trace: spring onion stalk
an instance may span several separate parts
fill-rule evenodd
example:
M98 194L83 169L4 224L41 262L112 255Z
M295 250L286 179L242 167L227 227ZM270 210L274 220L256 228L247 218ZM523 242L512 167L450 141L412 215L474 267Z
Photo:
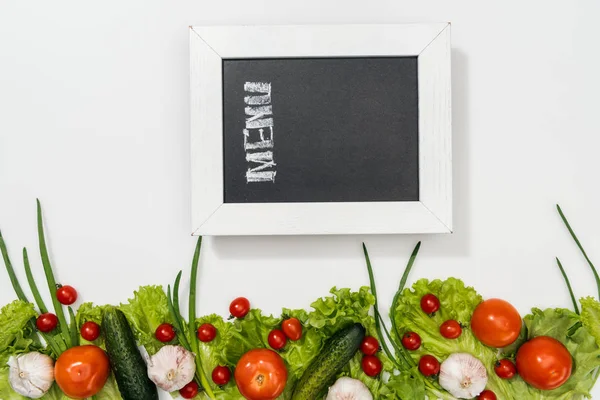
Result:
M560 206L557 203L556 207L564 223L571 235L586 260L592 271L594 275L596 281L598 292L598 297L600 300L600 277L595 267L591 261L588 256L570 225Z
M180 282L182 274L182 270L181 272L180 270L176 278L173 289L173 299L174 309L178 316L181 316L180 310L179 299L179 290Z
M175 324L175 327L180 334L177 336L180 343L187 351L192 351L190 344L187 339L185 335L184 327L182 319L178 312L177 312L171 296L171 288L168 284L167 294L168 308L172 318Z
M41 206L39 199L37 199L37 212L38 234L40 253L45 273L55 312L58 318L61 331L67 347L68 348L72 347L69 329L65 317L63 309L56 296L56 290L57 286L49 259L44 233Z
M40 310L40 313L47 313L48 311L47 307L46 307L44 302L39 291L36 283L33 277L30 265L26 248L23 248L23 258L24 266L27 278L30 288L32 292L37 305Z
M203 369L199 352L198 342L195 338L194 333L196 330L196 297L197 273L202 240L202 236L199 236L196 246L192 262L190 284L189 307L189 331L192 338L192 352L196 354L196 362L199 376L202 386L209 398L214 399L216 398L211 388L207 377Z
M404 288L410 272L411 271L421 246L421 242L418 242L413 251L406 266L400 282L398 290L395 295L392 301L390 313L390 317L392 326L392 331L395 333L399 340L401 339L401 335L399 330L396 324L396 309L397 303L402 292Z
M562 274L568 289L573 305L575 311L579 316L580 312L580 311L574 294L571 286L570 281L558 257L557 256L556 261L558 266Z
M72 346L78 346L79 344L79 335L75 314L72 308L69 305L68 310L70 318L70 334L71 342Z
M2 254L7 271L12 285L18 298L19 299L25 302L29 302L17 278L11 263L4 240L0 231L0 250Z

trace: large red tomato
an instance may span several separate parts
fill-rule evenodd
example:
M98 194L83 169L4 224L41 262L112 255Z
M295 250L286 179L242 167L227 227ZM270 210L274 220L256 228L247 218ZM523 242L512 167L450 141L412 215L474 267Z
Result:
M247 352L240 359L235 369L234 377L238 388L243 396L250 400L272 400L276 398L284 391L287 380L287 370L283 360L277 353L269 349L255 349Z
M572 368L572 358L568 350L562 343L555 339L547 336L541 336L531 339L520 347L517 353L516 360L517 370L520 375L527 383L536 388L543 390L551 390L559 387L567 381L571 374Z
M488 299L477 306L473 314L471 321L471 328L474 335L483 343L488 346L498 348L506 347L514 342L519 336L522 326L522 320L517 310L509 303L500 299Z
M67 350L60 355L55 364L55 378L56 382L62 391L69 397L75 399L84 399L93 396L101 390L105 384L110 372L108 357L104 351L97 346L89 345L79 346Z

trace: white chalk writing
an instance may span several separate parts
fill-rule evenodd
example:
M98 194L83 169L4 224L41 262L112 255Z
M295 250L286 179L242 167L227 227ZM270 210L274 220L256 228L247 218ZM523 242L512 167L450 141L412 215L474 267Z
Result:
M245 82L244 89L247 95L244 98L245 106L245 129L243 129L244 143L244 148L246 152L246 160L248 164L248 169L246 173L246 183L263 182L275 182L276 170L276 164L273 157L274 140L273 125L273 113L271 101L271 83L261 82Z

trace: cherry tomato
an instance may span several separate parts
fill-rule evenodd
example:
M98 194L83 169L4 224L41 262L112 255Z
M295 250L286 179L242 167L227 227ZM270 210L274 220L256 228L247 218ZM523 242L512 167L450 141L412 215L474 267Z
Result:
M209 323L204 323L198 328L197 332L197 336L200 341L205 342L210 342L215 339L217 332L215 326Z
M299 340L302 336L302 326L300 322L297 318L292 317L292 318L285 319L282 323L282 329L285 334L287 338L293 341Z
M471 321L471 328L474 335L483 343L488 346L498 348L506 347L514 342L519 336L522 325L522 320L517 310L509 303L500 299L488 299L477 306L473 314Z
M89 321L84 323L81 327L80 332L82 338L88 341L93 341L97 339L100 335L100 326L96 323L92 321Z
M279 350L286 346L287 341L286 334L285 336L284 332L278 329L275 329L270 332L268 336L268 340L269 346L276 350Z
M451 339L456 339L461 335L462 331L461 325L457 321L453 320L446 320L440 327L440 333L444 338Z
M436 295L431 294L427 294L422 297L420 302L421 308L426 314L432 314L438 311L440 307L440 302Z
M172 325L167 323L162 323L164 324L159 325L156 330L155 332L155 336L159 341L164 343L172 341L175 338L176 334L174 329Z
M559 387L567 381L571 374L573 364L571 355L567 349L562 343L555 339L547 336L540 336L532 339L521 346L518 351L516 357L516 366L519 373L525 382L536 388L543 390L551 390Z
M98 393L102 389L108 378L110 370L108 357L104 351L97 346L89 345L84 345L71 348L62 353L57 360L55 364L55 381L62 391L69 397L75 399L83 399L91 397Z
M440 370L440 364L438 360L434 356L430 355L425 355L420 358L419 363L419 371L425 376L431 376L439 374Z
M284 390L286 385L288 373L283 360L279 354L272 350L268 349L255 349L247 352L239 360L234 373L236 384L241 394L248 399L257 400L272 400L277 398Z
M58 323L58 319L56 315L51 313L44 313L39 316L36 321L36 325L39 331L46 333L53 331L57 327Z
M230 381L231 377L231 372L229 368L225 366L216 366L212 372L212 379L214 383L220 386L227 384Z
M361 352L366 355L374 355L378 352L380 347L379 343L377 339L371 336L366 336L362 341L360 347Z
M480 395L476 398L479 400L497 400L497 398L494 392L490 390L484 390L484 391L480 393Z
M511 361L507 359L502 359L495 363L494 369L497 375L502 379L510 379L516 375L517 371L515 364Z
M413 332L407 332L403 335L402 340L402 345L408 350L417 350L421 345L421 339L419 335L417 333Z
M179 390L179 394L185 399L191 399L195 397L198 394L199 388L198 384L194 381L189 382L186 386Z
M231 302L229 310L232 317L238 318L242 318L246 316L250 309L250 304L248 299L244 297L238 297Z
M378 375L381 371L383 366L379 358L373 355L365 355L362 359L361 366L363 371L367 376L374 377Z
M76 302L78 296L76 290L72 286L67 285L61 286L57 289L56 294L57 299L61 304L66 305L71 305Z

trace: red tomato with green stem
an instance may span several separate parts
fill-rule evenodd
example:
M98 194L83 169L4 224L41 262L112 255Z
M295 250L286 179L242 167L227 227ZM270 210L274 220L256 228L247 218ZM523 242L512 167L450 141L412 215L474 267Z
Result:
M436 296L432 294L427 294L422 297L420 302L421 308L425 313L430 315L433 314L439 310L440 306L440 302L437 296Z
M404 348L405 348L412 351L419 349L421 345L421 338L417 333L413 332L406 332L403 336L401 341Z
M497 400L497 398L494 392L490 390L484 390L477 398L477 400Z
M489 347L500 348L505 347L515 342L521 332L522 324L521 318L517 310L509 303L500 299L488 299L479 304L474 311L471 320L471 329L476 338Z
M199 389L199 385L194 381L193 380L181 389L179 390L179 394L185 399L191 399L195 397L198 393Z
M292 317L286 319L282 322L281 327L283 331L287 338L293 341L299 340L302 336L302 323L296 318Z
M93 341L97 339L100 335L100 327L97 323L92 321L88 321L83 324L80 329L80 333L83 339L87 340L88 341Z
M156 328L155 335L156 339L160 341L161 342L166 343L171 341L175 339L176 333L173 326L172 325L167 323L163 323Z
M498 361L497 361L494 367L495 373L502 379L510 379L514 377L517 373L517 369L514 363L508 359L503 359Z
M225 366L218 366L213 369L212 374L212 379L214 383L220 386L227 384L230 381L231 377L231 372L229 368Z
M459 337L462 333L462 329L461 324L454 320L448 320L443 322L439 329L440 333L444 338L451 339L455 339Z
M545 336L540 336L532 339L523 344L517 352L516 359L516 367L521 378L530 385L541 390L550 390L558 388L566 382L571 375L573 364L572 358L566 347L559 341L551 337Z
M250 310L250 303L248 299L244 297L238 297L231 302L229 310L230 312L230 319L235 317L236 318L242 318L246 316Z
M76 302L78 295L76 290L71 286L67 285L63 286L59 285L58 286L56 293L57 300L64 305L71 305Z
M361 352L366 355L375 355L380 349L380 345L377 339L371 336L366 336L362 341L360 347Z
M215 326L209 323L203 323L197 330L197 336L199 340L206 343L206 342L210 342L215 339L217 332L217 330Z
M418 367L420 372L425 376L429 377L430 376L438 375L440 371L440 364L438 360L434 356L430 355L425 355L420 358Z
M36 325L39 331L46 333L53 331L57 327L58 323L58 319L56 315L52 313L44 313L39 316L36 320Z
M373 377L378 376L381 371L383 367L381 360L377 357L373 355L366 355L362 358L361 365L362 369L364 373L368 376Z
M282 331L278 329L275 329L270 332L268 336L268 340L269 346L276 350L280 350L280 349L284 348L287 342L287 338L283 331Z

